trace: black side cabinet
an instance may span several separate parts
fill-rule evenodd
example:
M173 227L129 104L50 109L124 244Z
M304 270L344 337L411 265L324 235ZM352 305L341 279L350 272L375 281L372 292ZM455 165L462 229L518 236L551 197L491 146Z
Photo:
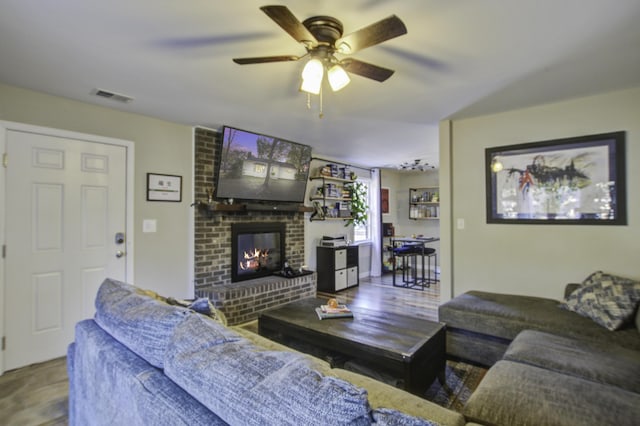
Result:
M318 291L334 293L359 284L358 262L359 260L358 246L338 247L339 248L317 246L317 287Z

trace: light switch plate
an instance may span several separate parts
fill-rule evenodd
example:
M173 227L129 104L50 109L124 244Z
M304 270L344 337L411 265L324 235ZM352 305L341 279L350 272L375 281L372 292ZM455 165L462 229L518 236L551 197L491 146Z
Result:
M143 233L155 233L157 230L157 221L154 219L144 219L143 222Z

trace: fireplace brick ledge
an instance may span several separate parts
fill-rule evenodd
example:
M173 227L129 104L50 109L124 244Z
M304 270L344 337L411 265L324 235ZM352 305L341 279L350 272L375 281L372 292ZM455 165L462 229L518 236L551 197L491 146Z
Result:
M236 325L257 319L260 312L298 300L316 296L317 284L317 273L314 273L294 278L286 278L275 276L264 277L235 283L200 287L196 289L196 297L205 297L212 301L214 306L225 314L229 325Z

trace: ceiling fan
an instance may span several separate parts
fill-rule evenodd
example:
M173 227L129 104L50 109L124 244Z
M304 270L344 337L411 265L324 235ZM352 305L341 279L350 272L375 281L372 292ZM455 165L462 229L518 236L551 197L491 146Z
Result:
M407 33L405 25L397 16L393 15L347 35L343 36L343 25L338 19L328 16L314 16L300 22L286 6L272 5L259 8L306 49L307 53L303 56L287 55L240 58L233 58L234 62L241 65L290 61L296 61L310 55L310 59L303 69L301 90L308 93L319 94L324 71L326 68L329 82L334 92L349 84L348 72L381 82L387 80L395 71L352 58L337 59L336 54L349 55L361 50Z

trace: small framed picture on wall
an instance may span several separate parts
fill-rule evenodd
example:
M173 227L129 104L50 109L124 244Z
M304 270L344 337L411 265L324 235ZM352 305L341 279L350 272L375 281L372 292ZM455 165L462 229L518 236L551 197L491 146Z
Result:
M388 214L389 212L389 188L381 188L381 210L383 214Z
M156 201L181 202L182 182L182 177L175 175L158 174L152 173L147 173L147 201Z

